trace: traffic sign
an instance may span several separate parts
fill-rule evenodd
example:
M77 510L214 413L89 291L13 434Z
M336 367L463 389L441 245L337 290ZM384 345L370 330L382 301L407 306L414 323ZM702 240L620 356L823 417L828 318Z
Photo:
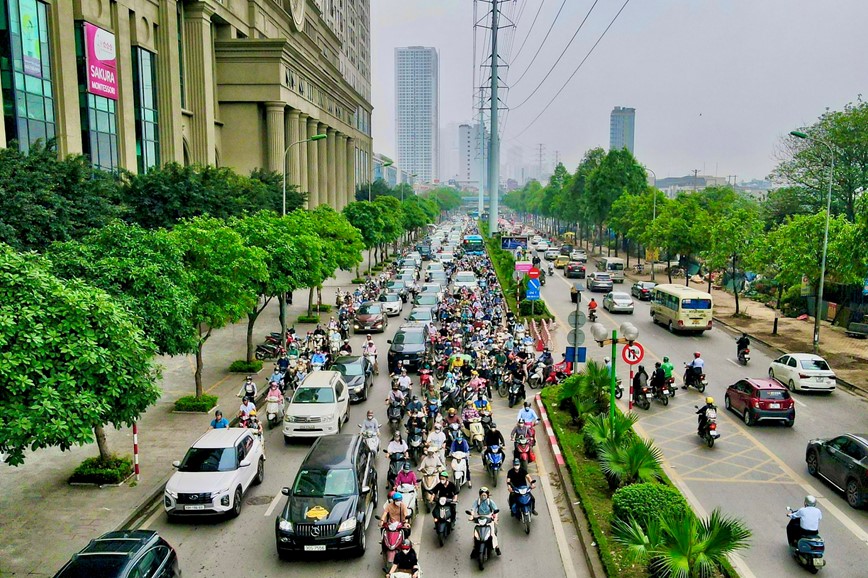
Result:
M522 280L524 276L524 272L517 270L515 272L514 270L512 277L514 281L518 282Z
M527 270L527 274L530 279L535 280L539 278L540 276L540 270L534 267L532 267L528 272Z
M572 330L567 333L568 343L572 346L582 345L585 340L585 335L583 331L579 330Z
M576 363L584 363L586 360L586 355L587 349L584 347L567 347L565 355L567 362Z
M575 311L570 313L568 320L570 326L574 328L577 327L581 328L586 324L587 320L587 316L583 312L579 311Z
M623 348L622 353L622 357L625 362L630 365L634 365L640 363L644 356L644 349L639 342L633 342L632 344Z
M528 281L526 295L526 299L533 301L540 300L540 283L539 279L531 278Z

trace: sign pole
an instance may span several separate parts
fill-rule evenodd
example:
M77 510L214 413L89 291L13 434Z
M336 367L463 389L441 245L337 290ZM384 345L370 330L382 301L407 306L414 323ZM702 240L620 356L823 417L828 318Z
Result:
M628 410L632 410L633 406L633 386L634 372L633 365L630 365L630 380L629 391Z
M577 364L578 366L577 358L578 360L578 335L579 327L577 322L573 329L574 336L575 350L573 358L571 361L571 369L573 373L576 373L578 369ZM577 319L580 311L579 303L579 299L577 295L575 312Z

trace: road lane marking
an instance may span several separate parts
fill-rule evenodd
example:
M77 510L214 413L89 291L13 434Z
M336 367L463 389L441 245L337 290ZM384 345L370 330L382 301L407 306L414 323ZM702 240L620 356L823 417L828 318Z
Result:
M269 517L273 512L280 500L283 495L281 491L274 497L264 515L264 517Z
M807 408L807 405L804 403L800 401L793 396L790 396L793 401L797 404L803 407Z

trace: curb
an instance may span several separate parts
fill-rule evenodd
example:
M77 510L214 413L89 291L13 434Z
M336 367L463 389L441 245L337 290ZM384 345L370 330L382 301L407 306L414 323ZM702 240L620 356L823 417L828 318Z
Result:
M566 505L582 546L582 551L588 568L592 578L606 578L606 574L598 556L591 556L591 550L597 553L597 546L588 528L588 523L583 511L575 506L580 503L576 494L555 434L539 394L535 394L535 398L539 411L540 419L543 424L548 437L553 457L557 465L556 470L563 491L566 495Z

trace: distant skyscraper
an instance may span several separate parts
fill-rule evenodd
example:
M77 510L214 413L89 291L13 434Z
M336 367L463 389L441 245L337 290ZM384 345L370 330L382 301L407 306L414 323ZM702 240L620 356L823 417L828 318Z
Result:
M483 188L487 182L487 174L479 175L483 168L482 158L487 160L487 147L490 134L486 131L484 138L484 143L481 151L479 143L480 136L479 131L479 124L461 124L459 128L459 163L458 180L474 187L479 188L481 181Z
M626 147L632 154L634 151L635 121L635 108L616 107L612 111L610 117L610 150L619 150Z
M395 48L396 86L396 110L395 119L397 158L398 165L412 174L416 174L418 181L430 183L439 178L439 65L438 54L436 48L415 46L417 47Z

